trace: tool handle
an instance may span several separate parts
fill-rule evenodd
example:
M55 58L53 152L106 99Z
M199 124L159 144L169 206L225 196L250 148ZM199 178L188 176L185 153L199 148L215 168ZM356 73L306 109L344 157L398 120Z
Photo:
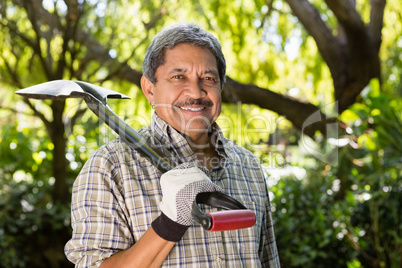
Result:
M248 209L238 209L236 210L227 210L215 212L207 213L211 219L211 228L207 231L220 231L235 230L239 229L248 228L254 226L256 219L254 212Z
M85 100L89 108L105 123L120 136L120 138L129 144L132 148L137 149L138 152L149 160L156 167L163 173L164 173L172 169L171 164L166 161L163 157L161 153L150 147L146 142L144 138L123 120L118 116L106 105L101 102L97 99L87 96Z
M248 209L238 201L230 196L220 192L207 192L203 193L199 193L193 203L192 210L192 214L193 218L197 223L201 224L204 229L208 231L222 231L233 230L252 227L256 221L256 217L253 211ZM225 209L222 211L212 212L204 214L199 207L198 204L205 204L216 208Z

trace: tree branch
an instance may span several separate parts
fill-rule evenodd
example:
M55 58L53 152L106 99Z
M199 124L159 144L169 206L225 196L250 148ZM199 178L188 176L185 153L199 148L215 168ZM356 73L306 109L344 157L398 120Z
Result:
M313 6L306 0L286 0L295 16L299 19L307 31L314 39L317 45L319 51L324 60L327 64L334 78L340 73L341 73L344 68L342 61L342 48L340 44L333 34L331 29L327 26L321 18L319 13L314 6Z
M316 131L320 131L324 135L326 135L327 124L334 121L334 119L328 117L320 111L318 107L310 103L300 101L291 97L273 92L267 89L265 89L249 84L242 84L233 80L228 77L222 93L223 101L227 103L236 103L240 102L243 104L254 104L264 109L268 109L277 113L288 119L298 129L302 131L307 135L314 138ZM309 117L318 112L321 120L305 126L305 122Z
M29 47L33 47L35 46L34 42L33 42L26 36L19 31L15 25L17 25L17 23L18 22L9 20L7 24L4 24L2 20L0 20L1 25L5 28L7 28L11 31L10 32L21 38ZM7 16L4 14L2 14L2 16Z
M382 36L381 33L383 26L384 8L385 10L386 1L384 0L371 0L371 5L370 18L369 29L373 40L374 46L377 51L379 51L382 40Z
M354 5L354 1L348 0L325 0L328 6L334 13L345 32L347 43L347 54L345 54L344 62L348 65L343 76L345 80L343 84L337 85L336 77L334 77L335 93L335 99L339 101L340 113L348 107L356 101L356 98L373 77L380 78L380 63L378 53L381 40L381 31L376 30L376 39L374 39L371 33L362 20ZM383 9L373 11L373 6L371 12L378 12L382 14L375 14L376 19L373 23L378 24L378 17L382 17Z
M38 0L33 0L31 1L22 1L22 4L20 4L26 11L29 20L32 26L33 31L34 31L36 36L35 41L31 47L33 48L34 52L39 58L48 80L52 80L52 74L51 70L52 62L52 58L50 52L50 44L48 44L48 56L46 60L42 54L42 48L40 40L41 38L42 32L38 24L39 22L38 17L42 12L40 10L42 6L42 1Z
M355 6L354 1L348 0L325 0L327 5L332 11L336 17L338 21L344 28L348 33L348 31L353 32L360 31L364 30L365 26L362 20L360 14L356 10Z
M147 30L146 35L131 52L130 56L123 61L119 63L117 67L114 68L114 70L110 70L107 76L100 81L98 82L101 83L101 84L106 81L110 79L114 79L112 78L120 75L118 74L123 70L121 69L127 68L128 64L128 61L132 58L133 58L137 50L140 46L146 42L149 36L149 31L150 27L154 27L156 24L166 13L167 12L165 7L162 7L158 13L158 14L151 18L149 23L144 23L143 21L144 26ZM140 87L140 83L137 76L134 83L138 86ZM132 72L135 70L124 70L127 71Z
M34 115L41 119L45 126L49 134L52 134L53 132L51 122L48 120L46 118L43 113L39 112L34 106L30 100L26 98L23 98L23 100L28 106L33 111Z
M161 6L162 6L157 14L146 23L147 22L142 22L147 32L148 32L153 28L154 28L158 21L166 14L167 14L167 10L165 6L164 8L163 2L165 1L162 1Z
M72 134L73 130L73 128L76 123L85 113L88 109L85 105L85 107L80 107L83 105L81 105L83 101L81 101L78 108L73 116L69 117L66 121L65 123L66 135L67 138Z
M9 73L12 79L14 85L20 88L22 88L21 82L19 77L16 71L16 68L13 69L10 64L8 60L5 57L1 56L1 57L3 60L8 73ZM3 50L2 48L1 50Z
M57 64L56 76L60 79L63 78L63 72L65 67L67 66L66 61L66 55L69 50L69 44L70 40L74 41L78 28L78 23L83 13L79 8L79 4L77 0L65 1L67 7L66 24L64 28L63 35L63 39L62 52ZM71 55L71 64L74 60L74 53L70 53ZM72 49L74 50L74 45Z
M0 109L5 110L7 110L15 114L21 114L21 112L11 107L2 106L0 102ZM27 115L32 115L27 113L22 113L22 114Z

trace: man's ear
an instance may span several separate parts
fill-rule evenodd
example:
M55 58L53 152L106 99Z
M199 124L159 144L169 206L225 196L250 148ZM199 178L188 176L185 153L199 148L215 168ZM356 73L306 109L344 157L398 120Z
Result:
M153 93L154 85L149 79L144 76L142 76L141 79L141 87L144 94L152 106L153 104L154 106L154 97Z

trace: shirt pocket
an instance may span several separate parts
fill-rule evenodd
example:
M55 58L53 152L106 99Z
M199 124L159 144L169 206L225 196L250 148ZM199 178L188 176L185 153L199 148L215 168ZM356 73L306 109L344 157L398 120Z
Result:
M256 223L252 227L236 230L225 232L226 238L228 242L227 247L229 255L233 256L236 267L260 267L259 250L261 235L261 224L264 217L263 213L265 213L264 207L257 203L252 201L239 201L246 207L254 212L256 216Z

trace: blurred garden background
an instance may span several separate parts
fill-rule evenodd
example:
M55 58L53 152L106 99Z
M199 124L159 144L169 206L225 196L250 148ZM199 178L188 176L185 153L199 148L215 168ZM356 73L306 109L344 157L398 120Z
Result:
M81 100L51 101L28 100L14 94L15 90L52 80L63 79L86 81L127 94L132 100L109 101L110 107L136 129L148 124L153 111L139 88L142 60L153 36L164 26L179 21L195 22L213 33L221 42L227 61L228 79L223 91L223 111L219 122L226 136L249 149L261 160L268 179L278 248L282 267L402 267L402 40L402 1L393 0L137 0L0 0L0 267L73 267L64 257L63 248L70 235L70 208L71 186L83 164L98 147L114 138L114 134L93 115Z

